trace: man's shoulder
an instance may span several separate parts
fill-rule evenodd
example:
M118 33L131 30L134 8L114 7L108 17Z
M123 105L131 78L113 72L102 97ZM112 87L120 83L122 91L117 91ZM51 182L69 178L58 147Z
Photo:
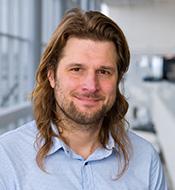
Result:
M137 134L131 130L128 130L127 132L128 136L132 143L140 145L144 145L143 144L147 146L150 146L151 144L149 141L142 137Z
M136 155L142 155L148 157L156 156L158 152L157 151L153 144L146 139L142 137L130 130L128 132L128 136L132 146L133 150L133 153L134 151Z
M13 145L17 144L21 142L25 143L27 141L33 141L35 138L37 133L37 129L35 121L30 121L32 122L29 122L17 128L12 130L5 133L0 136L0 144L3 145L8 145L13 144Z
M36 156L35 142L37 131L36 125L34 121L25 124L15 129L5 133L0 136L0 178L6 185L7 189L9 189L20 180L20 183L24 182L23 181L24 175L34 167L35 163L34 161Z

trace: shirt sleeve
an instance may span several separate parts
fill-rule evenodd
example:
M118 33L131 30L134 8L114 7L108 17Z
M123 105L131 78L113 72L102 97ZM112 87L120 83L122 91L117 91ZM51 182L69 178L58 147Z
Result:
M163 167L158 154L156 153L158 152L154 152L152 159L151 169L150 174L150 188L148 189L153 190L168 190L166 179L164 173Z
M7 190L4 185L2 181L1 180L0 178L0 189L3 190Z
M3 148L3 145L2 147L0 143L0 190L15 190L15 185L14 185L15 183L13 182L15 177L14 174L14 170L12 166L12 162L11 164L9 157L8 159L8 156Z

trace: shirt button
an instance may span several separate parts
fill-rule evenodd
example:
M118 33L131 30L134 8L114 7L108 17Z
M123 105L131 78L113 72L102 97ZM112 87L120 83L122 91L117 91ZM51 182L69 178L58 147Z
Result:
M85 166L88 165L88 161L87 163L86 161Z

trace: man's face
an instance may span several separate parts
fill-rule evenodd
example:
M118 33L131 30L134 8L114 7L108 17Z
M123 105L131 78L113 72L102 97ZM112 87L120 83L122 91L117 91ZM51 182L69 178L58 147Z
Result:
M70 38L67 43L63 51L63 58L59 61L56 73L56 77L51 70L48 75L51 87L54 88L55 96L57 103L57 108L68 118L79 124L93 124L100 121L111 108L115 100L116 96L116 86L118 77L118 73L116 64L117 60L117 55L115 46L113 42L105 41L95 41L87 39Z

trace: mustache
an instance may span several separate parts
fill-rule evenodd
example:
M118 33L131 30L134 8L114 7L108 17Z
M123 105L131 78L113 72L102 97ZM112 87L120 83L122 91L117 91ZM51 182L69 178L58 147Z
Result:
M91 93L87 92L85 93L72 93L73 96L80 98L87 98L97 100L101 100L105 98L103 95L95 93Z
M81 92L83 93L77 92L73 92L69 94L72 94L70 95L80 98L87 98L95 100L104 100L105 98L106 97L96 92L90 93L92 92ZM59 89L60 87L59 81L57 79L56 84L56 88Z

